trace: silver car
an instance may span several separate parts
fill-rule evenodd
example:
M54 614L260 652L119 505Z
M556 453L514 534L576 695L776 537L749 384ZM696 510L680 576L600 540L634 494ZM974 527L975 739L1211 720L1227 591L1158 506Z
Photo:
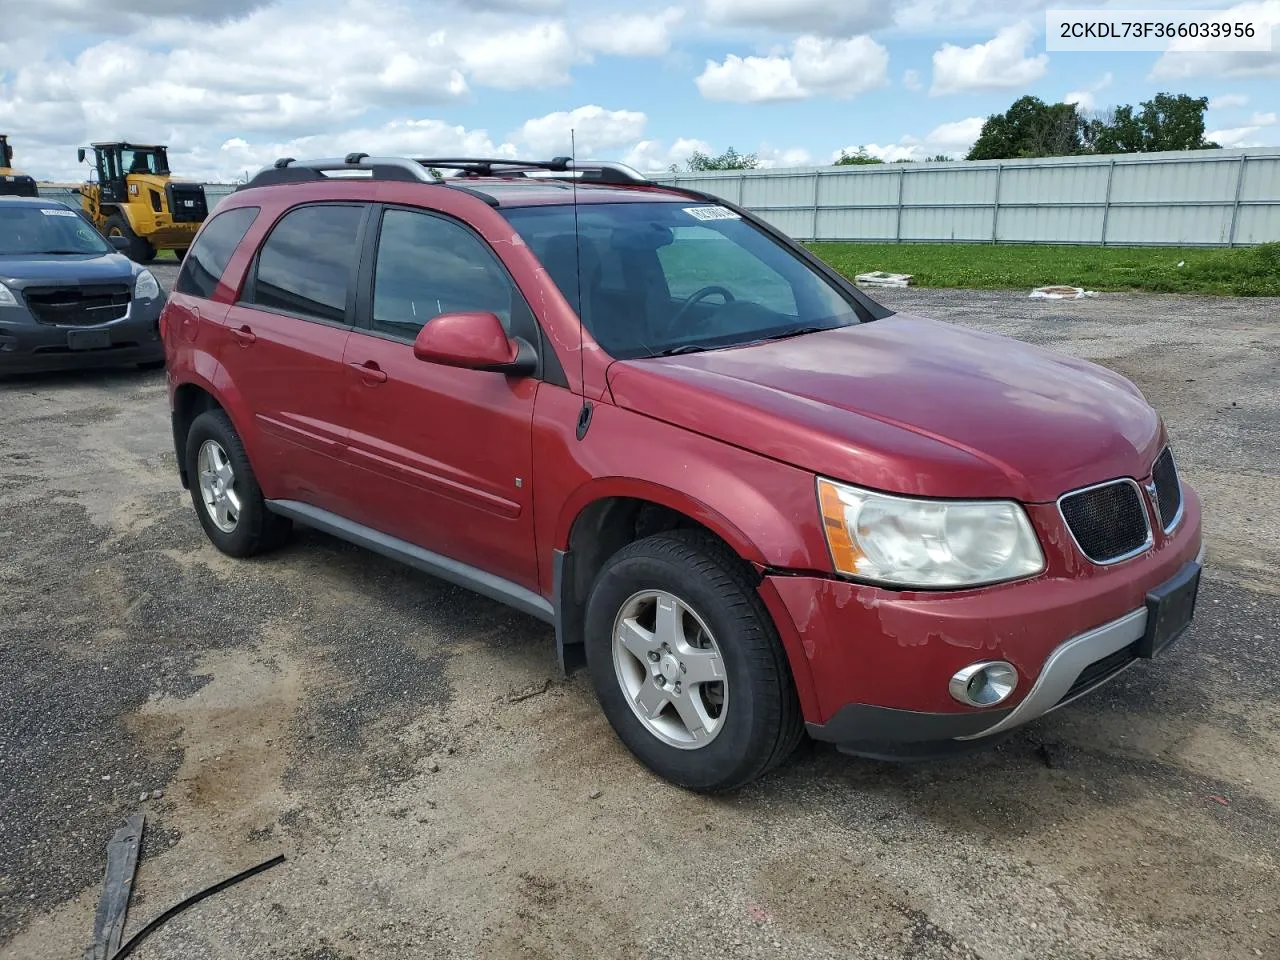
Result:
M164 354L157 323L167 297L152 273L118 252L82 214L61 203L43 198L0 197L0 374L121 365L163 366Z

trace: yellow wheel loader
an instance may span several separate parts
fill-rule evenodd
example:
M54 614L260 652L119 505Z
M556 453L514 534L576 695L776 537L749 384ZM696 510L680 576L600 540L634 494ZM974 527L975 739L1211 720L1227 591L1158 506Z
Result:
M21 173L12 167L13 150L8 143L8 136L0 133L0 196L26 196L33 197L38 196L38 189L33 177Z
M105 236L126 238L128 244L124 251L132 260L143 264L152 261L159 250L172 249L181 261L200 226L209 213L202 184L171 178L165 146L111 142L92 144L90 148L78 150L79 161L85 162L87 152L92 153L93 165L88 182L80 188L84 212Z

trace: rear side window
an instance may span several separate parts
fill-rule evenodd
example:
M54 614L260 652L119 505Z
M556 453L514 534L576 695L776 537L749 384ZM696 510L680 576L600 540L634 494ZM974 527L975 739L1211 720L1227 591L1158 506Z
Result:
M267 309L338 323L344 322L358 254L358 238L365 207L348 205L315 205L292 209L277 224L260 250L255 281L246 301Z
M175 286L177 292L210 299L232 256L259 213L259 207L244 207L229 210L214 216L204 228L185 259Z

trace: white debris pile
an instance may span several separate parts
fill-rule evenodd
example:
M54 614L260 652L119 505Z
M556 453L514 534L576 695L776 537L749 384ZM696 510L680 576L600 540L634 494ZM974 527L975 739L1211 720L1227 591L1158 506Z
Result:
M905 287L914 284L913 275L890 273L878 271L856 275L855 280L858 284L865 285L887 287Z
M1035 288L1030 295L1030 299L1048 299L1052 300L1073 299L1079 299L1098 296L1096 292L1073 286L1054 285Z

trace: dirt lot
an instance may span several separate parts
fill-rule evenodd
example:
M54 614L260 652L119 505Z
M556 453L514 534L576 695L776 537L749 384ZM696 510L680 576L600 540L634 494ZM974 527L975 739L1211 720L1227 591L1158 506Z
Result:
M1028 302L1023 294L903 290L882 297L901 308L1021 337L1101 361L1133 378L1166 416L1184 472L1207 500L1208 568L1198 623L1163 660L1133 670L1094 698L1040 721L993 751L950 762L902 767L847 759L810 745L777 775L729 799L694 797L654 780L614 740L582 675L559 683L550 629L489 602L314 533L262 561L232 562L210 548L176 479L161 374L125 373L28 378L0 384L0 957L39 960L79 957L91 930L108 838L126 813L143 807L150 817L130 929L189 893L281 851L289 862L191 909L147 942L137 958L337 960L414 957L1197 958L1280 958L1280 651L1280 510L1280 302L1132 296L1063 303Z

